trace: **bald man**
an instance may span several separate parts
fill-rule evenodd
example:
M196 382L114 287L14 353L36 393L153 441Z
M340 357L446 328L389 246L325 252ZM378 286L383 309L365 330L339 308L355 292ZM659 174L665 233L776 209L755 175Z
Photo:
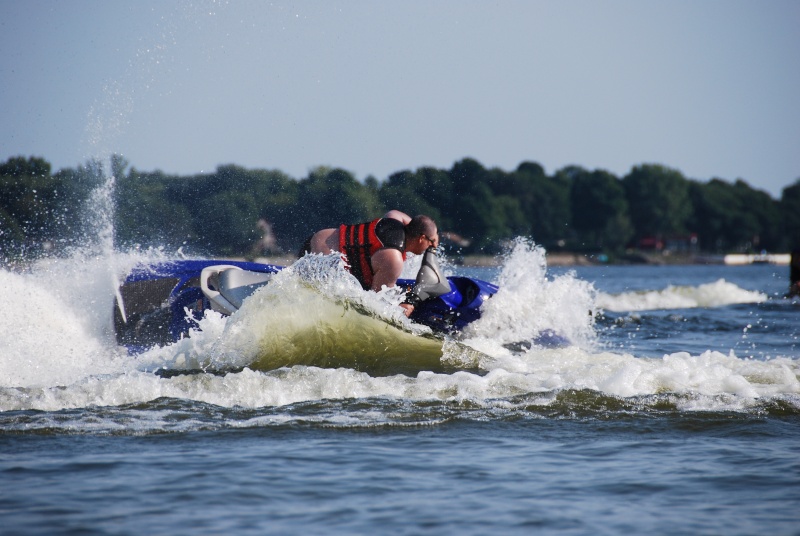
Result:
M394 287L401 274L407 251L421 256L429 247L437 247L439 242L438 229L433 219L424 215L419 215L412 218L399 210L391 210L382 217L369 222L348 225L344 223L338 227L320 230L311 237L304 250L314 253L329 254L335 251L342 253L349 271L358 279L364 289L380 291L383 286ZM413 305L404 302L401 306L408 317L413 310Z

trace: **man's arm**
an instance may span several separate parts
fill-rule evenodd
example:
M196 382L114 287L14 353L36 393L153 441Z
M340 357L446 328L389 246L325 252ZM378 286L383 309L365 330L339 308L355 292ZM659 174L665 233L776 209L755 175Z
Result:
M383 285L390 287L395 286L397 280L402 273L403 265L403 260L402 255L399 250L387 248L377 251L371 258L371 262L374 273L372 286L372 290L376 291L380 291Z
M386 248L378 251L372 256L371 261L374 272L372 287L372 291L380 291L383 286L394 287L403 270L403 260L402 255L399 250ZM405 303L400 305L404 310L405 316L410 316L413 310L413 306Z

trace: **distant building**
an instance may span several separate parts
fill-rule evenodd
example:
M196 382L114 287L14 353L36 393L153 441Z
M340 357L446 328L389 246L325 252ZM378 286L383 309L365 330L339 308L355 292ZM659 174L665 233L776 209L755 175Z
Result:
M664 253L697 253L699 246L699 241L696 233L692 233L687 235L663 235L644 237L637 241L635 248L644 251L652 251Z

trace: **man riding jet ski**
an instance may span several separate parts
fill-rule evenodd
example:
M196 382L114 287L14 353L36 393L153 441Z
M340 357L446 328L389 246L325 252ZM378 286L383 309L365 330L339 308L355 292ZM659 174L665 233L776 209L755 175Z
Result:
M412 217L398 210L390 210L383 217L367 222L350 225L343 224L336 228L323 229L310 236L300 253L301 257L306 252L325 254L341 252L345 265L366 290L380 291L383 286L394 287L402 271L407 251L419 255L431 248L437 248L439 240L437 226L433 219L424 215ZM401 305L407 317L413 313L415 303L405 302Z

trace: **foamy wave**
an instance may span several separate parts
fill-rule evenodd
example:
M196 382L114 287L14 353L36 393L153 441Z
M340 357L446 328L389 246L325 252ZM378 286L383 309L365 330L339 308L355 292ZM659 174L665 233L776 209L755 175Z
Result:
M599 293L597 299L597 305L602 309L619 312L664 309L718 307L733 304L746 303L760 303L765 301L769 298L763 293L743 289L732 283L720 279L716 282L695 286L669 286L662 290L627 292L615 295Z
M482 306L482 317L464 330L464 338L488 338L505 344L533 339L545 331L552 331L564 337L574 344L589 346L595 338L594 323L596 308L594 301L596 292L590 283L578 279L571 273L548 279L544 249L526 240L517 239L512 250L505 259L498 283L500 291Z
M476 374L464 371L448 374L421 372L415 377L401 375L378 377L346 368L335 369L299 366L263 372L248 369L224 375L194 374L165 378L137 371L86 378L68 386L0 389L0 410L55 410L96 406L120 406L151 402L163 398L195 401L221 407L264 408L324 400L365 399L393 399L414 402L434 401L468 403L473 407L515 409L517 404L546 406L554 400L549 394L567 391L590 391L613 397L641 400L646 406L648 397L670 396L681 410L747 410L767 400L800 400L800 362L781 357L763 363L717 352L706 352L698 356L678 352L660 359L643 359L624 354L592 353L573 347L558 350L533 350L524 355L496 356L487 374ZM527 396L521 403L513 400L521 395Z
M709 351L697 356L681 352L665 356L661 359L643 358L608 352L593 354L574 347L562 349L545 351L534 349L524 356L510 355L498 358L490 367L511 374L523 374L528 381L528 388L532 390L569 389L587 389L621 397L643 396L664 393L695 394L711 397L725 395L756 399L784 394L800 394L800 361L780 357L769 361L758 361L739 358L732 354Z

